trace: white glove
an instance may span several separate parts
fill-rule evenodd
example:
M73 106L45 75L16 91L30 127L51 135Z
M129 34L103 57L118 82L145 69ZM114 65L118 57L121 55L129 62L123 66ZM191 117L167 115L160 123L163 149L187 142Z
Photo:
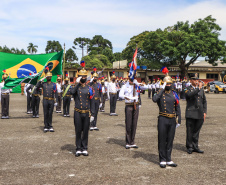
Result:
M139 108L141 108L141 105L139 105Z
M71 98L71 101L73 101L73 98Z
M54 103L54 106L57 106L58 104L59 103Z
M92 115L90 118L90 122L93 122L94 121L94 117Z
M82 77L78 77L76 80L77 83L79 83Z
M103 107L102 106L102 103L100 103L99 108Z
M177 123L176 125L176 129L177 128L181 125Z
M94 76L90 81L91 83L94 79Z

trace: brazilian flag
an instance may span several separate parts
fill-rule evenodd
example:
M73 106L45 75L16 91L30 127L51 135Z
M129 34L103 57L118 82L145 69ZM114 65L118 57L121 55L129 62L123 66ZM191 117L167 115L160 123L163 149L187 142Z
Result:
M25 55L15 54L0 52L0 71L2 72L3 70L8 74L10 75L10 79L7 79L6 82L8 87L18 84L23 80L27 78L30 78L30 76L44 76L43 70L47 65L52 73L53 77L52 76L52 81L56 81L57 77L57 75L62 75L62 67L63 49L61 52L55 53L44 54L30 55ZM20 86L15 87L17 88L13 88L13 92L20 93L21 91ZM39 74L37 73L41 73L40 75L36 75L34 74ZM1 81L2 76L2 74L0 77ZM30 80L28 80L23 81L26 82Z

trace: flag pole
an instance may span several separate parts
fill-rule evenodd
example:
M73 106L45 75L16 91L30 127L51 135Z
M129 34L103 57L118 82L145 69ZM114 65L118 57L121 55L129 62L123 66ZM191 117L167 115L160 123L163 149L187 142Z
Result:
M62 78L64 82L64 77L65 63L65 42L64 44L64 49L63 62L63 77Z

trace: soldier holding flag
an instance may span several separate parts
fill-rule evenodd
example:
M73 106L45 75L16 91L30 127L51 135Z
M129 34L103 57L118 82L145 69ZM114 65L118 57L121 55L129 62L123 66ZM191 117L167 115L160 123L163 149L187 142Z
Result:
M138 148L138 147L135 143L135 137L139 112L139 100L140 90L145 90L149 87L143 84L138 84L137 80L135 79L136 73L137 64L136 62L137 48L134 54L133 60L130 65L130 69L128 77L129 77L129 81L124 85L122 87L120 91L119 96L120 98L125 99L125 115L126 135L126 144L125 148L127 149L134 148Z
M70 117L70 109L71 95L71 91L72 87L69 83L69 80L68 75L66 72L66 76L64 85L62 87L63 97L62 95L63 101L63 116L66 117Z

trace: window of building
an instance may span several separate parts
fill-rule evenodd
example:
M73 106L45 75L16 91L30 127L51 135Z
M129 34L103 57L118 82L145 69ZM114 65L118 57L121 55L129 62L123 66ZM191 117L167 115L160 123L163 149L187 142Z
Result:
M206 77L208 79L213 79L218 80L218 74L207 74Z

